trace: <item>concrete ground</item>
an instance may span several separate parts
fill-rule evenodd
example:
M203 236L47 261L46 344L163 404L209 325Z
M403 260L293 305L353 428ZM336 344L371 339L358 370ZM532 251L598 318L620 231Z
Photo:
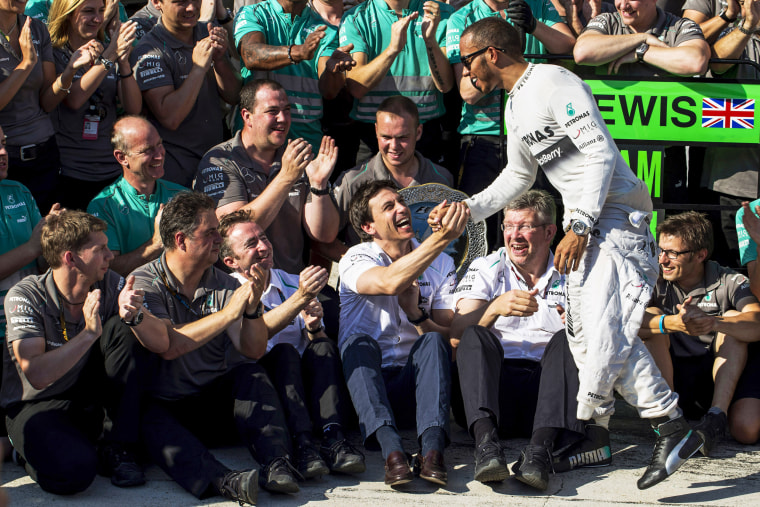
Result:
M303 483L297 495L273 495L260 491L258 506L281 506L326 504L342 506L415 504L422 506L475 505L482 506L510 504L515 506L596 505L643 505L684 504L726 506L743 506L760 505L760 445L743 446L730 439L725 440L713 458L696 457L690 460L674 475L662 483L644 491L637 490L636 483L650 459L655 437L647 422L638 419L632 410L618 401L618 414L611 421L612 466L602 468L577 470L551 476L549 489L543 494L510 477L502 483L485 485L473 480L473 442L463 429L452 423L453 442L446 450L445 456L449 469L448 487L440 488L419 479L394 491L383 483L383 462L379 452L367 452L367 472L357 476L328 476ZM20 467L11 463L5 465L0 477L13 505L34 506L150 506L160 507L202 505L217 506L234 504L217 497L202 502L184 491L155 466L147 467L147 485L131 489L114 488L106 478L98 477L86 492L70 497L58 497L42 491ZM251 468L251 459L243 448L214 449L215 456L233 469ZM508 456L513 463L527 440L505 440ZM405 447L411 451L416 450L413 432L403 432Z

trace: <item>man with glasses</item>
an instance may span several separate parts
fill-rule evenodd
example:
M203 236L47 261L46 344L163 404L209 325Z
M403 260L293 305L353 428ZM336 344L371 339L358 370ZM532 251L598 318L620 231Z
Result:
M639 410L641 416L650 420L658 437L652 460L637 485L643 490L664 480L702 446L701 439L692 432L678 407L677 396L667 385L637 334L656 276L655 245L648 226L652 205L646 185L630 170L611 138L588 86L568 70L552 65L528 64L521 55L519 35L509 23L495 16L471 24L460 37L460 51L467 56L481 50L466 72L474 86L485 93L499 87L510 91L504 119L508 129L509 162L500 175L486 190L464 201L476 221L491 215L530 187L536 179L539 163L550 182L561 194L565 211L563 222L567 232L555 251L554 264L561 274L567 274L566 333L579 373L577 418L607 427L614 408L614 389ZM434 224L442 210L437 208L430 219Z
M553 198L545 191L531 190L509 203L504 211L503 233L505 246L486 257L475 259L456 289L456 311L451 327L452 345L456 347L456 361L468 429L476 441L474 479L483 482L501 481L509 476L499 436L511 438L527 437L531 434L538 395L544 349L554 334L564 330L563 317L565 301L565 279L555 268L550 247L556 232L556 208ZM574 405L575 392L570 392L566 404ZM549 365L550 369L562 372L562 363ZM554 390L555 399L565 397L561 390Z
M756 343L760 338L760 304L751 291L748 278L709 259L713 246L713 229L705 215L692 211L669 217L658 226L660 275L640 333L660 369L670 385L679 395L680 404L687 416L702 419L694 428L704 439L703 455L710 456L728 427L739 442L751 444L756 442L760 432L760 346Z
M87 211L105 221L109 227L105 232L108 238L108 247L115 256L110 268L123 276L140 266L157 258L163 249L158 226L163 206L176 194L187 189L177 184L163 179L165 152L161 138L155 127L144 118L137 116L125 116L118 120L114 126L111 140L116 160L122 166L123 176L105 188L90 202Z

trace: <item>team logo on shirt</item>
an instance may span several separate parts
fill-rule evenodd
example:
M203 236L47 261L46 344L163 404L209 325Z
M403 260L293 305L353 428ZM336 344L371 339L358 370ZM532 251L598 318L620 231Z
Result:
M125 205L120 208L120 213L124 215L128 215L130 211L128 206L126 205Z
M9 196L8 194L7 200L9 204L14 204L15 202L15 198L11 193Z
M178 50L174 52L175 60L181 65L187 64L187 60L186 56L180 51Z
M575 110L572 105L572 103L568 103L566 106L566 111L568 116L574 116L575 114Z

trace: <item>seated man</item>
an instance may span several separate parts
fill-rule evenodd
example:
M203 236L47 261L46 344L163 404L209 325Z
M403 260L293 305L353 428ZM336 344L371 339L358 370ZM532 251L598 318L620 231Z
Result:
M449 171L426 158L416 150L416 144L422 135L423 127L420 123L418 109L410 98L399 95L385 98L377 109L375 129L379 151L374 157L342 174L336 182L334 194L340 216L339 228L342 232L348 223L349 205L357 189L366 182L380 180L391 180L400 188L428 183L438 183L453 187L453 178ZM351 247L359 242L359 236L349 227L346 231L346 244ZM346 253L344 248L339 254Z
M141 431L150 456L169 476L198 498L216 495L253 504L257 495L258 466L245 472L232 472L208 451L201 439L218 441L231 434L237 434L262 466L260 484L266 489L277 492L296 492L298 474L289 462L291 445L278 397L263 368L256 363L235 361L234 349L249 358L258 359L265 353L268 336L266 327L256 311L264 284L262 273L254 267L252 281L243 285L213 266L217 259L221 242L213 200L202 194L185 192L177 195L165 206L159 230L166 250L160 257L136 270L126 281L145 297L135 297L122 316L129 323L136 338L151 354L150 360L155 361L154 376L142 419Z
M740 16L744 0L685 0L682 5L683 17L698 23L705 37L709 44L713 44L721 34L735 22Z
M415 424L421 448L417 461L421 478L445 486L447 477L443 454L449 426L451 352L448 343L448 327L453 316L451 296L455 283L455 267L452 259L442 252L451 241L459 237L466 226L468 215L461 203L453 203L442 222L443 227L419 244L414 238L410 212L392 181L385 180L367 183L358 189L351 203L351 223L364 242L350 248L339 264L341 309L339 342L345 376L366 446L378 442L386 462L385 483L394 486L409 482L413 479L398 430L401 425Z
M240 90L240 77L227 56L228 36L224 28L214 26L210 23L199 22L201 0L177 2L169 0L150 0L162 14L155 27L141 39L131 56L131 62L151 120L156 126L166 146L166 179L189 188L198 164L206 151L223 140L223 120L220 99L230 104L237 104Z
M331 241L337 233L338 214L329 195L329 178L337 157L337 149L331 138L324 137L318 157L313 157L310 144L301 138L288 143L287 137L291 122L289 99L283 87L277 82L266 80L255 80L246 84L240 94L240 103L243 128L235 137L214 147L206 153L198 168L194 189L208 195L215 201L217 218L242 208L250 210L272 241L275 251L274 266L290 273L300 272L305 266L303 257L306 245L302 224L310 238L322 241Z
M344 419L350 408L337 347L326 335L321 321L322 308L316 296L327 282L328 274L324 268L309 266L298 276L273 268L273 247L261 227L255 222L248 210L239 210L222 217L220 231L223 239L219 256L232 272L233 277L244 283L250 280L253 266L260 268L264 275L265 289L261 298L264 313L263 318L271 337L268 342L266 355L258 361L267 371L277 390L284 408L289 429L296 442L296 462L299 472L307 478L325 474L329 471L341 473L359 473L365 471L364 456L350 445L343 434ZM313 428L312 420L316 420L323 439L321 450L318 454L311 439Z
M709 456L726 430L728 423L743 443L755 443L760 432L757 415L760 411L760 391L758 377L760 370L760 347L756 343L760 338L760 305L751 291L747 278L708 259L713 249L712 226L705 216L696 212L687 212L668 217L657 227L661 272L641 330L641 335L664 376L679 395L679 403L687 416L703 418L694 428L704 439L703 454ZM753 435L753 440L745 439L747 435Z
M578 38L573 53L576 62L581 65L599 66L609 64L604 74L618 74L628 76L650 76L671 74L681 76L692 76L706 73L710 50L698 25L691 20L679 18L660 9L655 0L638 0L635 10L629 2L616 2L617 12L600 14L591 20Z
M87 211L105 221L108 226L106 233L114 258L111 264L111 269L126 277L134 269L158 257L163 250L158 227L163 205L179 192L188 189L163 179L164 171L165 152L160 135L154 126L144 118L137 116L124 116L115 123L111 139L114 150L114 156L123 169L123 176L105 188L90 202Z
M125 281L107 268L113 256L107 247L106 224L101 220L80 211L62 211L47 216L40 238L42 252L51 269L42 275L26 277L9 290L5 300L8 310L7 346L3 358L4 376L0 400L7 413L8 433L30 476L46 491L57 494L74 494L88 489L98 471L112 476L112 483L120 487L142 485L146 479L131 453L138 441L116 441L126 420L111 410L114 396L106 391L109 344L101 338L108 319L117 315L117 298ZM103 429L103 406L108 406L112 426L103 439L109 443L100 447L101 461L95 444Z
M531 190L509 203L504 211L505 217L502 225L505 247L473 262L456 290L456 311L451 327L452 344L457 348L456 360L468 429L475 439L475 479L482 482L500 481L510 476L498 437L525 437L531 434L541 372L540 362L545 347L553 335L565 327L560 315L565 305L564 279L554 267L550 246L556 232L556 209L553 198L545 191ZM566 393L572 402L576 393Z

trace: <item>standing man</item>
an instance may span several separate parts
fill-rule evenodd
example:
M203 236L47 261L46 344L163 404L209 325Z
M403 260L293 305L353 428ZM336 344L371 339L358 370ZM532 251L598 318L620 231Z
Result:
M659 258L662 273L657 282L653 298L641 329L641 335L663 374L679 395L680 404L690 417L703 418L694 428L704 439L703 454L709 456L730 427L737 440L747 444L754 444L760 435L760 390L757 376L760 371L760 347L753 342L760 341L760 305L751 290L749 280L744 276L709 259L713 248L713 227L704 215L696 212L686 212L668 217L658 226Z
M163 249L158 226L163 206L176 194L187 189L179 185L163 179L164 171L165 151L162 140L155 127L147 120L138 116L125 116L118 120L114 126L111 141L116 159L123 169L122 177L103 189L89 204L87 211L105 221L108 225L106 232L109 241L108 245L115 257L111 263L111 269L125 277L136 268L158 257Z
M442 220L442 227L421 243L415 241L410 212L393 182L385 180L367 183L358 189L351 203L351 223L364 241L348 250L339 263L341 308L339 341L345 376L366 446L378 444L386 461L385 484L395 486L410 482L413 478L398 430L403 425L415 425L421 449L416 464L423 479L443 486L448 481L443 452L448 436L451 379L450 374L451 351L448 342L448 331L453 314L451 296L457 279L453 260L442 252L451 241L459 237L466 226L468 214L461 203L453 203Z
M420 152L437 161L435 154L440 153L440 118L444 112L443 95L453 87L453 74L445 55L446 21L454 10L450 5L432 0L369 0L360 4L345 15L340 27L339 43L344 46L352 44L351 55L357 64L346 74L347 89L355 99L351 117L358 122L361 141L357 162L363 162L377 151L372 125L378 105L386 97L399 94L409 97L419 107L420 121L428 124L420 145Z
M127 286L138 290L123 316L136 338L152 355L154 377L145 405L141 428L146 447L153 461L184 488L198 498L220 495L233 500L255 504L258 482L269 491L291 493L298 492L297 473L290 463L291 444L277 394L262 367L256 363L235 361L235 351L249 358L259 359L266 350L268 332L257 311L263 286L263 276L255 269L250 283L241 284L215 267L221 243L213 200L204 194L184 192L174 197L165 207L159 229L166 250L159 258L137 269L128 279ZM229 434L237 434L261 466L242 472L231 471L208 451L200 438L224 443Z
M552 197L544 191L531 190L507 204L502 225L505 246L488 256L474 260L456 290L456 311L451 327L452 344L457 348L456 361L468 429L476 441L474 478L482 482L501 481L509 476L499 437L526 437L531 435L542 369L540 362L545 348L553 335L565 327L560 315L565 305L564 278L555 268L550 247L556 232L556 208ZM573 402L576 393L569 393ZM566 406L558 400L557 406Z
M510 24L495 16L469 25L460 38L460 52L472 62L465 71L475 87L485 94L500 86L510 92L504 121L508 128L509 162L497 179L484 191L464 201L475 220L481 220L529 188L535 179L539 163L549 180L562 196L565 212L563 223L567 231L555 252L554 266L567 277L567 306L566 325L568 341L579 370L578 419L584 421L593 418L605 427L614 409L613 389L617 389L653 426L658 436L652 460L637 485L643 490L665 479L703 445L701 439L690 429L677 405L677 395L671 391L637 334L657 275L654 242L648 227L652 204L645 184L636 178L615 146L587 85L567 70L554 66L524 62L518 33Z
M208 24L199 23L201 0L177 2L169 0L150 0L161 13L161 18L153 29L141 39L130 58L151 119L156 126L167 148L165 167L167 180L189 188L199 162L206 151L223 140L223 125L220 98L230 104L237 104L241 79L227 57L228 42L226 29Z
M331 58L330 47L337 47L333 40L337 38L338 27L326 22L307 0L266 0L259 3L244 6L238 14L235 26L235 41L240 53L244 67L241 71L243 78L246 82L254 78L267 78L279 82L288 90L292 109L292 123L289 139L304 138L310 143L314 152L318 151L323 135L320 121L323 115L323 98L333 99L345 84L345 71L353 67L349 58L341 60L340 56L352 47L339 48L335 58Z
M364 456L347 441L343 432L345 419L350 410L338 349L325 333L322 321L322 306L315 297L327 282L328 274L324 268L309 266L296 276L273 267L273 249L269 239L247 210L239 210L221 218L220 232L224 238L219 256L232 271L233 277L244 283L251 278L251 268L256 265L264 274L266 288L262 294L263 318L271 337L267 344L267 354L258 361L265 367L277 390L285 410L288 426L296 444L296 465L302 475L307 478L327 473L328 469L334 473L360 473L365 470ZM318 454L310 437L315 431L324 438ZM314 429L312 420L318 424Z
M305 244L304 229L310 238L322 241L332 241L337 234L338 214L330 197L329 178L337 158L337 147L330 137L323 138L319 154L314 158L310 143L302 139L286 140L291 123L291 106L285 90L279 83L268 80L254 80L244 86L240 96L243 128L235 137L213 148L206 154L198 167L194 188L210 196L216 203L218 218L242 208L251 211L257 222L272 240L275 252L274 266L290 273L300 272L305 266L304 260Z

